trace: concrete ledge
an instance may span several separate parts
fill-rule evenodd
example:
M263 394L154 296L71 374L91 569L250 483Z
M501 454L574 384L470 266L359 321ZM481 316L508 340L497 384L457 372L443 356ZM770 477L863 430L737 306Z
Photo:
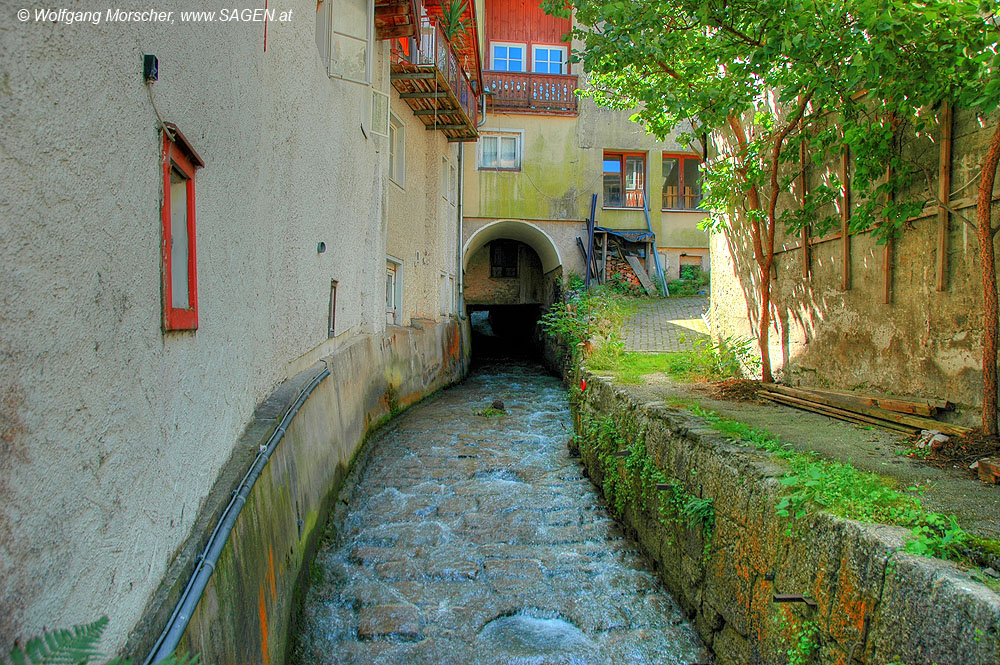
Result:
M468 368L470 343L466 324L449 319L420 329L392 327L382 337L361 337L322 362L281 384L256 411L254 420L236 446L231 459L204 504L195 530L173 561L143 620L132 632L126 652L141 663L169 617L222 510L262 444L268 440L277 423L305 385L327 366L331 374L314 390L288 428L250 494L183 637L178 652L202 654L202 662L218 665L279 664L286 660L289 633L298 592L334 499L352 462L370 432L400 410L465 376Z
M859 523L820 513L797 521L779 517L774 510L783 490L779 480L785 470L769 453L731 444L689 411L639 403L607 379L582 371L588 385L576 406L578 429L581 415L631 417L644 429L647 452L660 469L695 497L713 499L715 522L710 542L704 547L702 530L681 521L664 526L656 515L632 506L625 507L623 519L657 567L662 579L690 615L696 628L721 665L751 663L783 665L806 622L816 625L818 646L810 662L814 665L849 664L963 665L1000 663L1000 597L949 562L900 553L908 529ZM601 487L603 471L595 453L584 448L584 462L592 480ZM773 593L811 595L817 606L772 602Z

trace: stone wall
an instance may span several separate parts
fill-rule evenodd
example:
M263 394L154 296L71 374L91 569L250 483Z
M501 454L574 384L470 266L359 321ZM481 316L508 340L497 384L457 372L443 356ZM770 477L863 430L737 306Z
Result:
M217 665L278 664L285 662L290 627L301 584L326 521L329 505L368 434L397 411L464 377L468 367L469 341L467 323L451 319L422 330L390 326L384 336L365 336L280 386L256 412L255 421L243 436L229 465L210 495L193 536L185 544L129 641L126 652L135 659L144 659L169 617L225 504L252 461L302 387L326 366L331 372L310 395L287 430L249 496L181 642L180 651L200 654L203 662Z
M809 662L813 665L887 665L891 663L953 665L1000 664L1000 597L948 562L900 553L907 530L855 522L822 514L791 522L774 512L782 490L779 480L785 470L767 453L729 443L700 419L684 410L666 408L661 403L641 404L605 379L583 372L587 385L575 407L578 430L582 417L613 416L618 424L630 418L645 431L645 448L655 464L687 495L713 501L714 525L707 543L702 525L679 520L663 522L650 512L626 505L622 517L657 568L661 578L690 615L699 634L713 650L720 665L755 663L781 665L790 661L788 651L809 625L815 625L818 648ZM594 452L583 446L583 461L593 482L599 486L605 481ZM817 606L771 602L778 593L811 596Z
M941 398L973 408L981 403L982 291L975 232L953 213L946 222L943 246L937 205L928 205L891 244L889 251L868 234L849 234L846 242L838 227L821 236L811 235L808 253L803 252L800 237L778 231L772 286L771 362L780 379L793 384ZM731 336L751 338L757 335L760 307L759 275L745 225L737 217L733 230L711 236L712 259L712 333L718 340ZM1000 118L996 113L982 125L970 112L956 112L954 121L951 206L971 220L975 217L974 197L978 166L990 134ZM908 147L907 155L937 171L937 145L926 139ZM929 199L922 176L909 194L924 200ZM944 289L938 290L938 265L944 255ZM1000 204L993 203L993 225L1000 223ZM779 201L779 209L797 204L785 195ZM969 411L963 416L971 425L978 417Z

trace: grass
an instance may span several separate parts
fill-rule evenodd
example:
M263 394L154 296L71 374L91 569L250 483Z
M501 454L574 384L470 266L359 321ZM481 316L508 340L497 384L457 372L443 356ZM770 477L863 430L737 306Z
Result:
M690 349L678 352L644 353L624 351L623 344L615 337L594 350L586 362L588 368L595 371L612 373L617 381L623 384L641 384L642 377L658 373L664 373L681 382L713 381L740 376L745 365L753 365L754 357L749 343L731 338L717 344L703 338L693 343Z
M779 515L800 519L820 510L842 517L862 522L892 525L911 528L911 536L903 550L912 554L951 560L968 567L995 566L1000 549L1000 541L978 537L963 530L958 524L955 516L932 512L923 508L919 498L899 491L891 481L876 474L859 470L848 463L823 459L813 453L795 451L772 433L741 422L721 417L713 412L697 407L690 409L732 442L770 452L787 464L790 470L782 477L781 482L788 492L779 500L776 511ZM996 581L977 574L976 578L997 591L998 585Z

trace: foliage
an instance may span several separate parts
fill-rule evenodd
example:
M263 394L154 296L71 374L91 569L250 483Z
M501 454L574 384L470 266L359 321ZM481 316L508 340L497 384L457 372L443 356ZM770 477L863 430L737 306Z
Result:
M787 651L788 659L788 665L807 665L812 662L812 654L818 649L819 645L817 638L819 631L819 627L817 623L813 621L805 620L801 624L794 627L794 635L792 644Z
M502 409L498 409L491 407L487 407L482 409L475 411L475 415L477 415L488 419L502 417L507 415L506 411Z
M701 530L705 556L709 552L715 519L713 499L695 496L686 490L683 481L669 476L657 466L646 450L644 430L630 417L595 417L589 414L580 414L581 425L577 440L582 455L595 457L602 473L602 489L609 506L616 515L621 516L627 509L640 510L652 515L664 526L683 525Z
M468 37L469 20L464 18L467 7L465 0L445 0L441 4L441 11L440 26L445 36L454 47L460 49L464 48Z
M623 295L634 297L641 297L644 293L642 288L633 284L627 280L625 276L617 272L612 274L603 286L609 291Z
M616 344L620 338L620 331L626 317L634 311L634 304L617 296L605 284L589 291L573 289L572 276L567 301L554 303L548 312L540 318L540 324L543 330L566 348L569 356L566 360L574 364L581 356L579 345L595 339L599 347L606 342Z
M669 292L672 297L684 297L697 295L707 291L709 284L709 273L703 271L697 266L685 265L680 267L680 279L672 281L668 283Z
M97 648L101 637L109 622L108 616L104 616L94 622L75 626L70 629L58 629L29 640L23 650L16 646L9 655L11 665L85 665L102 656ZM199 659L185 656L171 656L162 661L163 665L198 665ZM130 661L117 658L106 662L106 665L128 665ZM1 658L0 665L7 665Z
M770 452L788 464L790 469L780 480L786 491L776 507L777 514L796 520L804 518L819 510L857 521L911 527L911 536L904 547L904 551L916 555L943 558L971 565L991 564L1000 550L1000 542L975 536L963 530L957 523L954 516L931 512L923 508L919 499L900 492L886 479L872 473L861 471L847 463L822 459L815 454L795 451L773 434L741 422L722 417L696 406L691 412L706 419L712 427L734 442Z

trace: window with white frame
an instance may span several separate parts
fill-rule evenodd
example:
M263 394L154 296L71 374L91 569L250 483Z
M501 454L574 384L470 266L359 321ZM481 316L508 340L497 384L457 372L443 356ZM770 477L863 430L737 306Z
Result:
M402 285L402 261L394 257L386 256L386 263L385 299L386 313L386 322L390 325L401 325Z
M374 0L336 0L337 6L334 11L334 0L318 0L316 12L316 39L318 50L330 76L370 85L374 29Z
M523 72L527 71L526 66L526 55L527 49L526 44L522 44L499 42L491 42L490 46L491 62L491 69L495 71Z
M478 168L482 170L521 170L522 134L518 132L494 132L481 132L478 143L479 155Z
M390 113L389 126L389 148L388 175L391 180L401 187L405 187L405 127L402 123L395 115Z
M532 71L537 73L566 74L567 50L565 46L532 45Z

